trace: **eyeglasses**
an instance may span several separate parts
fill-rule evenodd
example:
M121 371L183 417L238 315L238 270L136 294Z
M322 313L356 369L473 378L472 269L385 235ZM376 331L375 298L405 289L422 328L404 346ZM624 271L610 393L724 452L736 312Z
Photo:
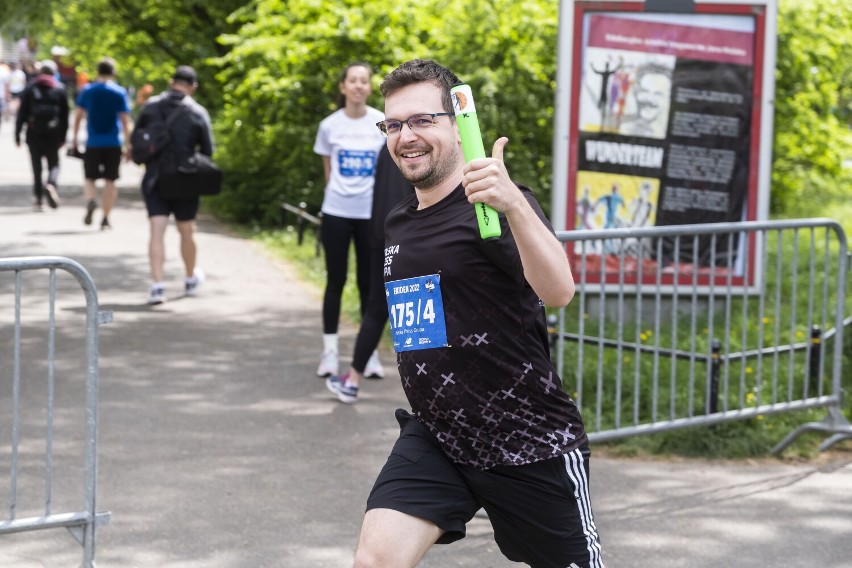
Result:
M422 113L413 115L406 120L388 119L375 123L384 136L392 136L400 133L402 129L403 124L407 124L412 131L422 131L434 125L436 117L445 116L451 116L451 113L444 112L440 113Z

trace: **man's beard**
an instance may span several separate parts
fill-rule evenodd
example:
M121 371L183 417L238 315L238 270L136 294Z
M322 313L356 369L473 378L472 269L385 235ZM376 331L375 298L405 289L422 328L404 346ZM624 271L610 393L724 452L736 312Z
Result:
M455 169L457 160L458 148L451 149L450 155L443 159L440 157L435 161L430 161L426 168L421 171L408 171L404 168L400 168L403 177L418 189L427 189L435 187L445 180ZM435 154L429 153L430 158Z

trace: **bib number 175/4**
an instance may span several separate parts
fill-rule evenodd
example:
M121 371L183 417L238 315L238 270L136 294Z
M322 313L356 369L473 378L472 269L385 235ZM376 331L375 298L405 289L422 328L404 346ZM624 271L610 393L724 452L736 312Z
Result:
M385 283L389 316L395 352L410 350L438 348L447 346L446 328L443 305L440 288L440 275L428 275L408 279L393 281Z

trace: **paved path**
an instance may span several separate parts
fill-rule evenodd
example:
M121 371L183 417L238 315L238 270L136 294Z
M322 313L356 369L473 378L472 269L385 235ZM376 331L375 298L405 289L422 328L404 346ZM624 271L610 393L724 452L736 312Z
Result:
M261 249L208 218L200 221L199 260L209 277L199 298L177 298L158 308L147 307L147 220L136 189L141 172L131 165L124 166L118 208L111 217L115 230L105 233L82 224L81 163L63 156L59 210L32 213L28 154L13 146L8 122L0 129L0 257L44 254L69 256L84 265L95 279L102 308L114 311L114 322L101 327L100 368L101 372L99 509L112 511L112 521L98 531L98 564L101 568L162 567L256 568L260 567L333 568L350 566L367 492L397 433L392 410L405 404L397 375L390 368L387 380L367 382L361 403L353 407L337 403L313 374L321 342L319 292L298 280L293 268L267 256ZM593 502L609 568L809 566L852 567L852 447L848 443L830 460L816 464L725 464L593 459ZM0 537L0 567L66 567L79 565L80 549L62 529ZM475 519L461 543L432 549L420 566L428 568L450 567L505 568L519 566L500 557L487 520ZM167 277L173 297L182 285L176 231L169 227ZM343 352L351 350L354 328L343 329ZM8 354L1 354L0 372L8 376ZM0 470L0 489L8 486L6 464Z

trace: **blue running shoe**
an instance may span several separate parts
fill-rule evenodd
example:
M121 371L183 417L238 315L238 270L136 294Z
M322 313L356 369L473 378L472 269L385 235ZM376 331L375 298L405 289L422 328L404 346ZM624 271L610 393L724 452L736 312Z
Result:
M339 376L332 375L326 379L326 385L329 391L337 395L337 398L342 402L348 404L355 404L357 401L359 386L352 385L347 382L348 375Z

